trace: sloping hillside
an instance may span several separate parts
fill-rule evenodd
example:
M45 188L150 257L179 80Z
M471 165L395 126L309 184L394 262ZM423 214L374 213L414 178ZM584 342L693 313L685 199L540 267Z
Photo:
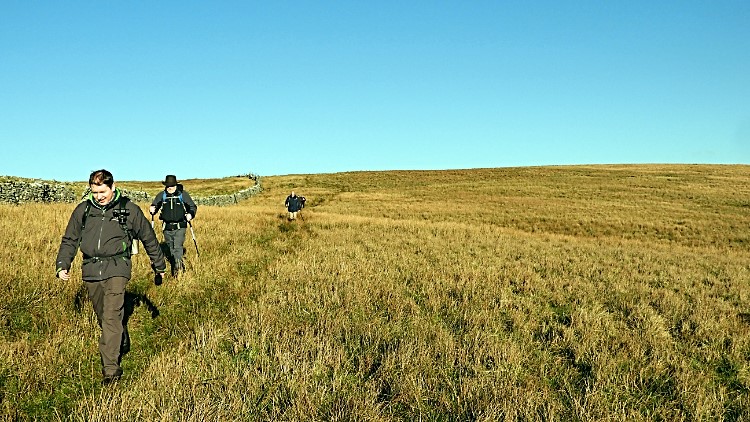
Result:
M128 286L128 323L133 345L123 360L124 378L112 387L100 387L97 322L82 288L78 269L68 283L54 278L53 261L73 204L0 205L0 413L4 419L156 420L747 420L750 402L750 166L642 165L634 166L582 166L431 171L367 172L263 177L263 192L234 206L202 206L194 223L200 258L189 238L186 242L188 273L155 287L146 256L133 256L134 276ZM191 194L208 195L236 189L223 179L217 181L183 180ZM299 221L287 222L283 201L292 190L308 199ZM126 188L158 191L161 186L121 183Z

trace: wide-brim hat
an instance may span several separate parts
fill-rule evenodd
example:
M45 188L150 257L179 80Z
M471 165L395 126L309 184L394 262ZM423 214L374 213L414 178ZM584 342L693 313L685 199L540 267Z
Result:
M178 183L175 175L167 175L165 179L165 180L161 183L167 187L170 187L177 186Z

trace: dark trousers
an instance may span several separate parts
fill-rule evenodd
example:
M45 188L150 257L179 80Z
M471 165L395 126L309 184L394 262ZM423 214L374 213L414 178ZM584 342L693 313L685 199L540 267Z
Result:
M164 239L169 249L172 259L173 271L180 268L182 263L184 244L186 233L186 227L173 230L164 230L163 233Z
M120 367L120 348L123 336L123 324L125 289L128 279L124 277L112 277L104 280L92 282L85 282L98 322L102 330L99 342L99 348L103 367L102 372L105 377L118 376L123 373Z

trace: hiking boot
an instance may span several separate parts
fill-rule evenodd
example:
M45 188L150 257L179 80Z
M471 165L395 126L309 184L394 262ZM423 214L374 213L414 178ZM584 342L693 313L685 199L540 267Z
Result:
M120 380L121 376L105 376L102 380L101 382L102 386L108 386L114 384L118 381Z
M120 368L115 374L109 375L104 375L102 382L101 382L103 386L106 386L111 385L119 381L122 375L122 371Z
M172 266L172 275L174 278L178 278L180 274L185 272L186 268L183 262L179 261Z
M123 327L124 328L120 347L120 354L121 356L127 354L130 350L130 339L129 334L127 328Z

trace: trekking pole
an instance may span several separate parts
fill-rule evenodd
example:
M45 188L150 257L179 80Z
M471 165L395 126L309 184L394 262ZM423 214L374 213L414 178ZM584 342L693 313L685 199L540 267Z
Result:
M193 241L195 246L197 257L199 257L199 252L197 242L193 228L192 222L190 221L188 221L192 238Z
M188 224L190 228L191 235L195 246L196 252L196 256L199 257L199 252L197 242L193 228L192 221L188 220ZM182 202L182 205L186 215L188 212L184 202Z

